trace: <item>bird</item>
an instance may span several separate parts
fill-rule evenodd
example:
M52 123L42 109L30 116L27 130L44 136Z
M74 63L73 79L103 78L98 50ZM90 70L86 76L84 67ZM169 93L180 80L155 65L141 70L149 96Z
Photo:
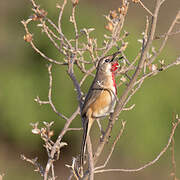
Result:
M111 55L106 56L102 58L98 61L97 69L96 72L95 77L90 87L85 99L82 107L81 114L83 125L83 135L81 147L80 158L80 170L81 172L83 167L84 161L84 157L86 146L86 140L89 135L90 130L95 119L98 119L107 116L111 113L113 113L115 105L116 105L117 97L117 89L115 79L115 74L119 66L118 60L117 60L116 56L122 52L118 51ZM120 57L119 59L123 58L124 57Z

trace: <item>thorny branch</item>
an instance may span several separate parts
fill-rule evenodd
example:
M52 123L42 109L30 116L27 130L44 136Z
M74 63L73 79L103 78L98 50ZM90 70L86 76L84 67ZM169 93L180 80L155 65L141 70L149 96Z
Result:
M38 127L38 123L32 124L33 128L32 133L40 135L44 142L44 146L47 152L48 160L44 168L37 162L37 159L29 159L22 155L22 159L34 165L37 170L44 179L45 180L55 180L54 162L59 159L61 148L68 144L61 141L67 132L72 131L82 130L81 127L72 128L71 123L76 117L81 114L81 110L83 105L84 94L81 88L84 82L86 82L89 75L94 77L94 73L98 60L108 54L110 50L115 48L119 51L121 51L124 58L117 72L117 76L121 76L120 82L118 86L125 86L125 88L119 99L114 111L109 118L109 122L97 147L93 148L93 140L92 144L89 136L87 140L88 162L88 166L84 173L83 178L79 173L78 157L74 157L71 165L65 165L71 169L71 173L68 179L88 179L93 180L95 173L109 172L110 171L136 172L154 164L167 150L171 142L174 149L174 143L173 136L180 121L177 117L177 122L173 124L172 130L167 144L154 160L137 169L104 169L108 163L113 153L115 147L125 128L125 121L122 122L122 126L112 145L111 149L107 158L102 166L96 167L96 165L101 155L110 136L113 127L118 117L122 111L129 111L134 108L135 104L131 105L130 107L126 107L131 98L135 95L147 78L157 75L161 72L180 64L180 56L174 61L167 65L165 64L164 59L157 64L153 64L161 53L165 46L169 37L178 34L180 30L173 32L174 27L179 24L180 14L180 10L177 14L168 30L164 35L158 36L155 35L159 11L161 6L166 0L156 0L153 13L141 0L132 0L132 2L141 4L139 5L152 17L146 19L146 24L142 40L140 40L142 46L134 59L129 60L126 55L126 49L128 45L126 38L129 34L123 28L130 1L122 0L122 6L115 10L111 11L105 17L107 24L105 27L109 33L104 35L104 43L100 48L97 39L91 36L91 32L95 30L93 27L88 29L84 28L79 31L76 19L76 8L79 4L79 0L72 0L72 13L70 17L70 23L72 23L74 28L72 31L75 36L71 39L67 38L62 30L62 19L68 0L63 0L62 5L58 4L56 6L59 10L57 25L47 16L47 12L38 5L36 4L35 0L31 0L33 15L29 17L26 21L22 21L26 35L24 36L24 40L29 43L34 50L49 63L48 67L49 83L48 100L43 101L38 97L34 100L41 105L49 104L54 112L61 118L65 120L64 126L60 132L56 140L52 142L53 131L49 129L53 123L48 123L44 122L44 127L40 129ZM53 102L52 84L53 80L52 67L55 66L67 66L67 73L73 84L76 92L79 105L70 117L58 112ZM35 35L29 31L30 24L38 22L37 26L45 33L49 40L61 55L60 59L56 60L49 57L38 48L34 42ZM158 49L152 46L153 41L161 38L164 38L161 45ZM83 75L80 80L74 70L75 66ZM175 171L174 151L172 151L172 157L173 171ZM85 37L84 43L79 40L81 36Z

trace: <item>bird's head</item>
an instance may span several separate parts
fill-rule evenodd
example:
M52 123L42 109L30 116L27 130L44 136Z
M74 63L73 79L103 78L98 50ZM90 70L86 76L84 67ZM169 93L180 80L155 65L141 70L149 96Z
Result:
M122 53L121 52L117 52L113 54L112 55L106 56L100 59L99 63L98 64L97 70L98 68L98 70L108 74L114 73L118 68L119 66L118 60L121 59L122 59L122 57L118 58L116 58L118 54Z

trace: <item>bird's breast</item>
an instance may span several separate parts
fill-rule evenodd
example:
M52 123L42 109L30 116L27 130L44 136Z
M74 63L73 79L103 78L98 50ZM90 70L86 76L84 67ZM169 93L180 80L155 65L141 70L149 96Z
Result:
M97 118L99 117L106 116L113 112L116 102L116 86L114 86L114 82L111 76L110 76L105 79L107 80L103 82L103 89L100 94L94 102L95 103L92 103L90 108L93 113L92 116Z

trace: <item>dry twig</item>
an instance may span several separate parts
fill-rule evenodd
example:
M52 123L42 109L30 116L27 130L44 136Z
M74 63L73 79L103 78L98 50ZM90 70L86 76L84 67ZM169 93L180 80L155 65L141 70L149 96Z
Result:
M138 168L134 169L110 169L96 170L95 173L110 172L116 172L114 171L123 172L137 172L142 170L152 165L157 162L160 158L167 150L173 140L174 134L176 129L180 122L180 119L178 119L176 123L174 123L172 128L170 136L168 140L168 142L164 148L162 150L156 157L155 159L144 165Z

